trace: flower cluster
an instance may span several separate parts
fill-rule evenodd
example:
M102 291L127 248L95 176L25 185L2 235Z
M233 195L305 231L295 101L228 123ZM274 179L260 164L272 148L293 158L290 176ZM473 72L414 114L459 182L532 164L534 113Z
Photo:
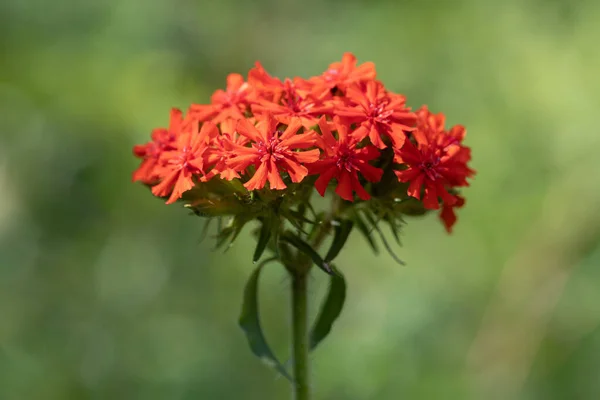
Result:
M143 160L132 179L151 186L153 195L166 198L167 204L175 202L192 189L215 180L241 182L247 191L283 191L299 185L313 185L322 197L330 186L340 198L349 202L365 202L380 195L376 188L388 171L395 177L395 189L391 195L397 203L409 198L418 199L424 209L441 209L440 216L449 232L456 219L454 209L464 204L464 199L456 191L457 187L468 186L467 179L475 174L467 165L470 159L470 149L462 144L465 134L464 126L444 127L444 114L432 114L425 106L414 112L406 105L405 96L388 91L377 79L374 64L366 62L360 65L352 54L346 53L340 62L333 63L323 74L309 79L298 78L281 80L272 76L258 63L249 72L247 79L238 74L230 74L227 79L227 88L214 93L209 104L192 104L185 115L177 109L171 111L169 127L154 130L148 144L135 146L134 154Z

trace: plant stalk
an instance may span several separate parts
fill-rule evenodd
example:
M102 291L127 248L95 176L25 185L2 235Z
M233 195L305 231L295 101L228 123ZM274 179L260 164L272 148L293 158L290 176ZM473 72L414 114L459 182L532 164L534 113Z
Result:
M310 400L311 396L310 377L310 362L309 355L310 351L308 313L308 287L309 273L311 269L311 260L306 260L306 267L300 259L301 268L287 268L291 275L292 279L292 344L293 366L293 400ZM330 227L330 217L327 217L313 239L312 244L315 249L318 249L326 237Z
M307 297L308 275L308 270L303 269L292 272L292 342L294 390L293 400L310 400L310 395L309 341L308 326L308 301Z

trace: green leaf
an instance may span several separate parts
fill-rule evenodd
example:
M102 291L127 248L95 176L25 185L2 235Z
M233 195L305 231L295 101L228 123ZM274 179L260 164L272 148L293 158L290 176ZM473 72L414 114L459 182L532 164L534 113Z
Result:
M302 253L308 256L318 267L324 271L329 274L333 274L333 270L331 268L311 246L300 238L289 232L287 232L282 235L280 240L288 243L294 247Z
M315 221L319 221L315 223L314 223L308 233L306 240L310 241L314 240L321 230L325 228L323 222L322 222L325 218L325 212L321 212L315 217Z
M246 216L239 215L234 217L233 228L234 226L234 231L231 237L230 242L227 249L229 249L237 238L241 232L244 226L251 220L250 218Z
M344 220L340 221L335 221L331 223L334 225L334 238L332 242L331 246L325 258L325 262L328 263L332 261L339 253L345 244L352 230L353 226L353 222L349 220Z
M234 227L232 226L228 226L224 228L221 228L222 224L219 222L218 224L219 226L216 238L216 241L215 250L221 248L234 233Z
M309 221L303 215L296 211L292 210L282 210L281 213L298 231L308 236L308 234L304 229L304 222Z
M401 244L399 232L400 232L400 228L402 220L400 219L394 218L392 215L388 221L389 225L396 242L399 246Z
M202 229L199 241L201 244L205 239L206 237L211 223L213 219L211 218L207 218Z
M378 225L378 223L368 211L363 211L367 219L372 226L378 233L385 248L390 256L399 264L405 266L405 262L400 259L394 252L386 239L384 234Z
M303 212L297 211L290 209L291 210L287 210L287 213L298 220L304 223L315 224L316 222L306 217L305 216L305 211Z
M354 212L354 221L358 229L363 235L366 239L374 253L377 254L379 253L379 249L368 226L358 212Z
M255 263L259 260L267 246L270 240L272 233L272 225L271 218L267 218L262 221L262 225L260 230L257 245L253 257L253 262Z
M302 203L298 206L298 210L297 213L298 213L300 217L305 218L306 213L307 209L306 203ZM302 229L302 226L301 227Z
M270 258L260 263L249 278L244 291L244 298L241 313L239 319L239 325L244 332L249 345L252 352L266 364L273 368L282 375L292 382L292 379L284 367L278 360L266 341L265 337L260 324L258 305L258 280L263 266L269 262L275 261L277 258Z
M233 243L237 238L245 225L249 222L249 218L247 216L237 215L229 220L227 224L224 228L219 224L216 240L216 244L215 249L218 249L224 246L226 242L229 242L224 251L226 252L231 247Z
M310 350L314 350L317 346L330 332L334 323L341 313L345 301L346 293L346 283L344 278L340 271L334 268L333 269L335 273L330 276L330 281L329 290L315 323L310 333Z

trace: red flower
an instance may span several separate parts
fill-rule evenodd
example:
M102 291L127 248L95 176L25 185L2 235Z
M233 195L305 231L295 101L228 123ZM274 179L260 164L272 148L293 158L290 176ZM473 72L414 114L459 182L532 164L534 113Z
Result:
M366 62L357 67L357 58L353 54L346 52L343 56L341 62L335 62L329 65L329 69L320 76L315 77L310 80L314 85L313 93L320 97L325 92L329 92L336 88L340 90L345 91L347 87L355 83L370 81L375 79L376 75L375 65L371 62Z
M249 73L249 82L255 87L260 94L251 106L252 113L262 115L269 113L273 115L278 121L285 124L289 124L292 118L301 118L303 125L307 128L316 124L318 116L332 111L332 105L326 104L323 100L310 95L312 85L308 82L300 78L291 79L287 78L283 82L277 78L273 77L267 73L260 63L257 62L255 67Z
M452 228L455 223L457 219L454 209L463 207L465 203L465 199L461 196L457 195L456 197L456 201L453 205L449 205L445 204L442 206L442 210L439 215L448 233L452 233Z
M173 148L177 135L184 122L181 111L174 108L171 111L169 129L161 128L153 130L151 134L152 141L144 145L135 145L133 151L137 157L143 158L141 165L132 173L132 182L139 181L149 184L157 180L156 170L161 154L165 151Z
M474 171L467 167L467 163L470 159L470 149L459 144L466 134L464 128L460 126L454 126L448 133L439 125L440 117L430 118L431 114L426 109L420 111L417 129L412 134L416 142L416 146L411 140L406 140L403 147L395 150L395 161L409 168L395 172L401 182L410 182L407 194L421 200L421 191L424 186L423 204L426 209L439 209L438 196L442 199L445 205L452 206L458 201L456 196L449 193L448 188L459 186L468 186L467 178L474 175Z
M264 68L260 62L256 62L255 67L250 70L248 74L248 81L251 86L255 88L260 98L265 98L271 101L278 101L282 91L284 90L283 82L279 79L270 75Z
M297 88L295 83L288 79L283 82L283 88L278 92L277 101L272 101L265 99L258 99L256 104L253 104L251 107L254 114L261 114L270 113L279 121L285 124L289 124L292 118L300 118L303 125L307 128L316 124L319 115L332 113L333 106L316 99L306 94L303 95Z
M244 79L241 74L233 73L228 75L227 80L227 86L225 91L221 89L216 90L212 96L210 105L206 105L192 104L189 111L191 115L201 121L211 120L216 124L228 118L240 119L244 117L244 112L247 111L252 97L252 88Z
M405 131L411 131L417 116L405 106L405 100L404 96L388 93L380 82L370 81L363 85L354 85L349 87L346 93L346 97L350 105L341 105L335 110L335 114L348 118L351 122L359 124L367 129L359 132L364 135L358 139L361 140L368 135L373 145L381 149L386 147L381 135L387 135L392 139L396 147L401 147L405 139Z
M301 164L317 161L320 151L316 149L300 152L292 151L296 149L304 149L315 146L317 135L313 130L302 134L297 133L302 126L300 119L292 119L286 129L282 132L277 130L278 123L271 114L267 114L265 118L260 120L256 126L245 119L239 121L237 127L238 133L250 139L252 143L252 147L246 147L233 143L232 150L235 155L227 161L228 165L236 171L244 171L251 165L255 166L256 170L250 180L243 185L249 190L254 190L263 188L268 180L271 189L281 190L287 188L280 175L280 170L286 171L293 182L300 182L308 173L307 168Z
M334 125L338 133L337 141L331 132L328 122L322 117L318 123L322 134L319 146L324 150L325 158L315 162L309 166L311 174L320 174L314 185L317 190L323 197L331 179L335 178L337 182L336 193L342 198L349 201L354 201L353 191L363 200L368 200L370 196L361 184L358 178L358 171L368 182L378 182L381 178L384 171L369 164L368 162L379 157L379 152L374 146L370 145L357 149L358 138L363 134L355 131L351 134L348 133L348 126L343 123L339 117L334 117ZM363 126L357 130L367 130Z
M221 134L215 137L211 142L211 149L205 161L205 165L213 165L212 169L205 175L204 180L208 180L217 175L219 175L222 179L231 180L235 178L240 178L239 173L228 165L228 160L234 156L234 146L245 146L249 139L235 132L238 120L228 119L220 123L220 130Z
M170 194L170 196L166 203L171 204L181 197L184 192L191 189L194 185L194 176L199 176L204 174L204 153L207 148L208 141L218 133L215 125L210 122L205 122L198 133L198 121L194 121L184 130L178 135L174 150L163 152L160 160L163 165L157 169L158 175L162 178L161 182L152 188L152 193L157 196L164 197Z

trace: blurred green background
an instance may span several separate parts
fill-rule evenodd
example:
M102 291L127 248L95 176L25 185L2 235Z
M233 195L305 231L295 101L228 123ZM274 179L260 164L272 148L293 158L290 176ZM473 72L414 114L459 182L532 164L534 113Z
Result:
M447 236L435 215L408 221L398 253L409 265L400 268L385 254L375 257L355 233L338 261L350 284L347 305L332 334L314 354L313 376L315 399L600 399L600 136L596 119L600 102L600 4L596 1L536 0L476 1L273 1L80 1L4 0L0 9L0 400L75 399L288 399L289 385L252 356L237 323L243 286L251 271L252 243L248 234L227 254L211 251L211 240L200 243L203 222L176 205L167 207L129 179L138 162L131 155L132 144L146 142L152 128L168 124L169 107L207 101L213 90L223 86L228 72L245 72L259 59L274 76L308 76L320 73L347 50L376 63L380 79L392 90L406 94L413 108L427 102L432 110L446 112L449 122L466 124L476 175L453 235ZM260 286L265 329L277 353L287 358L288 280L281 270L269 267ZM318 270L311 281L314 309L328 284Z

